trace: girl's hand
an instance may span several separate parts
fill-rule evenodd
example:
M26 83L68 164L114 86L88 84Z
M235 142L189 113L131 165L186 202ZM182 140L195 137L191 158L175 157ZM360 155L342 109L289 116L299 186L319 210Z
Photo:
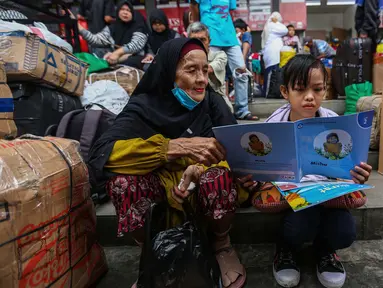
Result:
M350 173L352 177L353 182L359 184L363 184L368 181L370 175L372 170L372 167L366 163L362 162L361 162L359 166L355 166L354 170L351 170Z
M187 189L192 182L194 183L198 183L201 175L203 172L203 167L201 166L195 165L191 165L187 167L187 168L184 172L179 187L176 186L172 188L172 196L174 200L181 204L183 203L184 199L188 197L190 193Z
M253 180L251 174L248 175L240 178L236 178L237 182L237 184L246 189L250 191L253 191L258 186L258 182Z
M150 63L154 60L154 56L150 54L147 54L143 60L142 59L141 63Z

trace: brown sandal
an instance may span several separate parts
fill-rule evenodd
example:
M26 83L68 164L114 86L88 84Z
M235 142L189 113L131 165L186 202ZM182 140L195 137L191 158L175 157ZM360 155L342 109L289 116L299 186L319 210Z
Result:
M240 262L237 254L232 246L220 249L215 252L217 261L219 265L222 275L226 275L229 271L233 271L237 273L239 277L235 281L225 288L240 288L244 287L246 280L246 271L244 267Z
M252 121L259 121L259 117L256 116L251 114L250 112L249 114L248 114L242 118L237 118L237 120L241 120Z

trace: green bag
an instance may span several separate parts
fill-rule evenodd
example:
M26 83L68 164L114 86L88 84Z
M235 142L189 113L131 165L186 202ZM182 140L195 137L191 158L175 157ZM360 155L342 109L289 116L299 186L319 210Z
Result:
M372 96L373 90L373 84L367 81L366 83L353 84L345 87L346 101L346 108L345 115L357 113L357 109L356 104L359 99L359 98L367 96Z
M97 57L92 54L88 53L75 53L75 56L81 60L89 64L89 69L88 67L87 75L91 74L92 73L107 69L109 68L109 63L105 60Z

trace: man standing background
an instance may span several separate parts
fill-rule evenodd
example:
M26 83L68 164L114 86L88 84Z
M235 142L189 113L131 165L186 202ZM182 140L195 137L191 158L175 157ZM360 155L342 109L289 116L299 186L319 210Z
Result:
M246 70L244 59L242 53L230 13L231 11L236 9L236 0L191 0L190 7L192 15L193 21L200 21L208 27L210 34L211 42L210 51L223 51L227 54L230 70L234 72L235 98L235 115L237 119L246 120L259 120L259 118L251 114L248 107L248 74Z

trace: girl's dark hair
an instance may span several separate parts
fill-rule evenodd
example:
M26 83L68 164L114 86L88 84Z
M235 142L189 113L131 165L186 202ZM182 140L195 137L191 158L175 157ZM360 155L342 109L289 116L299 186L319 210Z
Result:
M290 28L294 28L295 30L295 26L292 24L290 24L285 27Z
M317 59L313 56L309 54L301 54L297 55L290 60L283 69L283 82L286 89L292 88L293 90L296 84L302 85L306 88L310 80L310 70L315 68L320 69L324 76L324 83L327 84L328 75L324 65L321 61Z

